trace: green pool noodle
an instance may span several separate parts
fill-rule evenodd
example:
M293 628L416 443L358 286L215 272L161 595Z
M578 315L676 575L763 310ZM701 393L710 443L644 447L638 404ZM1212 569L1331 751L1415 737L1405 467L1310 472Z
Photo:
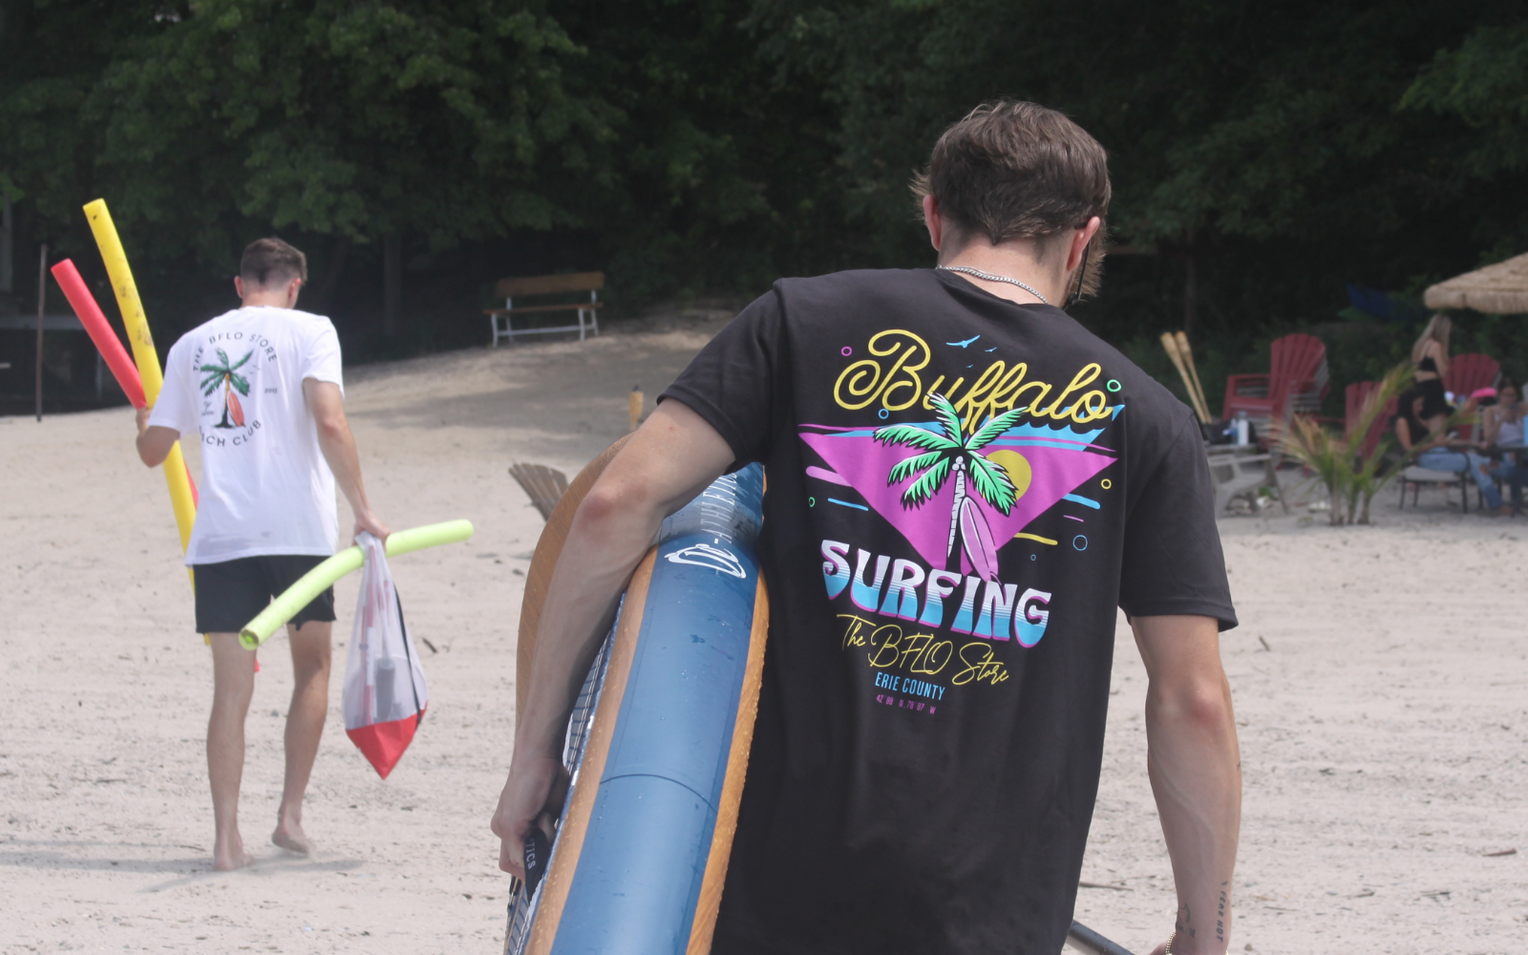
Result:
M328 558L298 580L241 630L239 638L243 648L255 650L318 595L341 578L363 566L364 558L362 547L354 545ZM471 537L474 529L470 521L461 519L407 529L390 534L386 542L386 556L391 557L435 546L465 541Z

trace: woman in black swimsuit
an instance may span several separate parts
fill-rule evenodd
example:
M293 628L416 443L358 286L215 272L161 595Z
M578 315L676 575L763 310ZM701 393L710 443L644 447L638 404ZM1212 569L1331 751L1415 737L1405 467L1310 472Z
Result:
M1447 373L1449 364L1449 340L1451 329L1451 318L1440 313L1433 316L1414 345L1411 356L1415 371L1414 380L1424 399L1421 416L1424 420L1450 414L1452 410L1447 402L1443 380Z

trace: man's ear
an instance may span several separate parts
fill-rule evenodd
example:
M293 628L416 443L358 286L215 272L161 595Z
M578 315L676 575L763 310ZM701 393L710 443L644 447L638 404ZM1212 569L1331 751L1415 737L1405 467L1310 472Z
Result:
M941 248L944 237L944 224L939 210L937 201L931 193L923 197L922 206L925 223L928 230L932 247L938 252Z
M236 293L241 302L245 296L244 286L243 285L241 276L236 275L233 280Z
M1085 226L1074 232L1068 251L1065 267L1065 271L1069 274L1080 265L1083 253L1087 246L1102 225L1101 217L1093 216L1088 221Z
M303 282L301 278L295 278L290 281L287 291L287 308L294 308L298 299Z

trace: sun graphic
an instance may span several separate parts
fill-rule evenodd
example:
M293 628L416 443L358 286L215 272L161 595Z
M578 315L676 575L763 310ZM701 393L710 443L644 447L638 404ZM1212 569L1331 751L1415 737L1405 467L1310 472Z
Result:
M1007 473L1015 488L1015 499L1022 497L1027 490L1032 480L1032 470L1029 461L1016 451L1002 449L985 454L986 459L1001 466Z

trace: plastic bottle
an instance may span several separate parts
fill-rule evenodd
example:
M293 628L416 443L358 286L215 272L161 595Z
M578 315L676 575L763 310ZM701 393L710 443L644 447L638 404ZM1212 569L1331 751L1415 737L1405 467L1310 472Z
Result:
M392 712L396 707L395 690L395 681L397 672L396 663L391 656L381 656L375 662L374 674L376 721L387 722L395 718Z

